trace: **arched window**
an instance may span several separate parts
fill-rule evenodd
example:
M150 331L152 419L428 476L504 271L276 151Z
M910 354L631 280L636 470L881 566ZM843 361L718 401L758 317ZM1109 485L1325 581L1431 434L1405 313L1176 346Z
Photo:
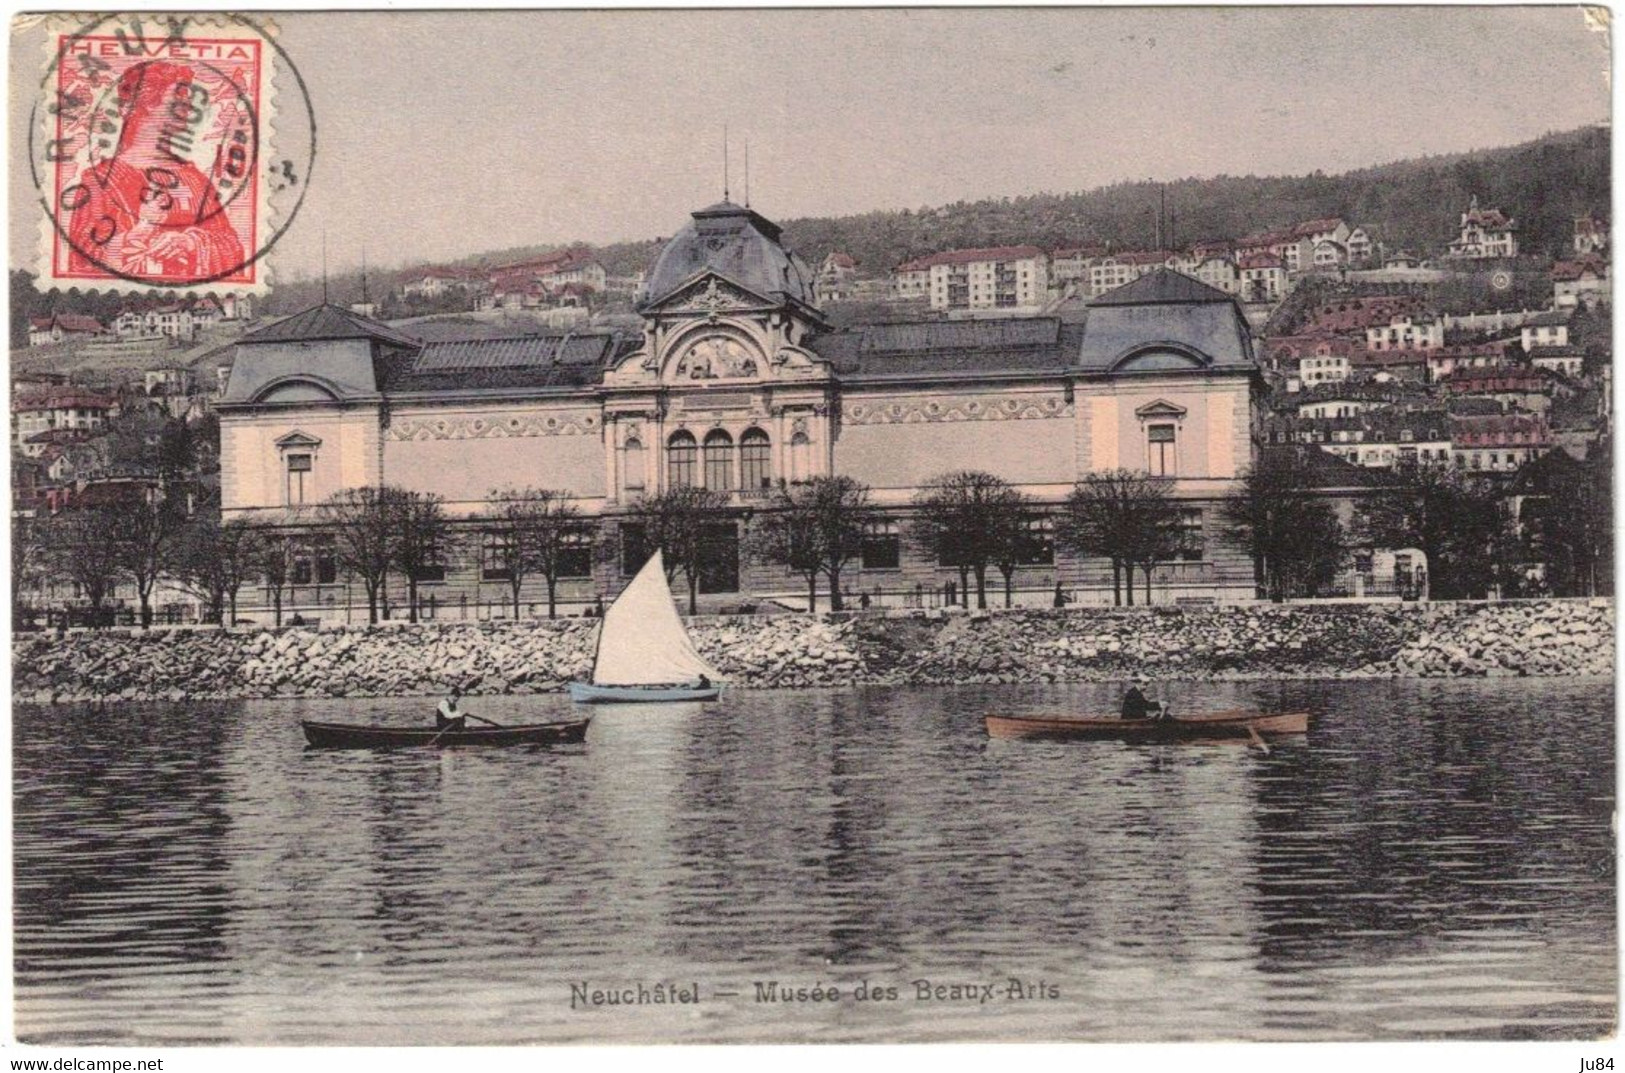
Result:
M768 489L772 483L770 442L767 434L760 429L752 428L743 433L740 441L741 463L741 486L745 491Z
M731 436L723 430L714 430L706 436L704 444L705 488L715 491L727 491L733 488L734 445Z
M685 431L678 431L670 437L667 447L667 485L673 488L690 486L696 483L697 473L697 445L693 436Z
M811 448L810 441L806 433L798 430L791 438L791 479L796 482L810 479Z
M644 451L641 442L635 435L626 439L623 457L623 486L628 491L641 491L645 485Z

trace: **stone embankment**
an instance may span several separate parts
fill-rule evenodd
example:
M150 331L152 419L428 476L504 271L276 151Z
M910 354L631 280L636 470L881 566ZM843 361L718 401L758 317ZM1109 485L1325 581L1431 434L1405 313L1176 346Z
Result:
M690 626L696 646L739 689L863 684L1112 680L1139 673L1178 679L1337 677L1607 676L1613 674L1614 620L1612 602L1559 601L1492 604L1267 606L984 612L709 618ZM446 623L339 629L101 631L19 637L13 644L15 697L27 701L432 695L454 684L475 695L552 692L589 673L594 645L593 622L577 620Z

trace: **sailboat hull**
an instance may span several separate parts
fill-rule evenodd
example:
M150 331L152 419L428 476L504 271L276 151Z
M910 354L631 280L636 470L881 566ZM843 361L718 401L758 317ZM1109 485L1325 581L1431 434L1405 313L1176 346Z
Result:
M569 685L570 698L577 703L661 703L717 700L721 692L720 687L713 686L706 688L667 686L604 686L572 681Z

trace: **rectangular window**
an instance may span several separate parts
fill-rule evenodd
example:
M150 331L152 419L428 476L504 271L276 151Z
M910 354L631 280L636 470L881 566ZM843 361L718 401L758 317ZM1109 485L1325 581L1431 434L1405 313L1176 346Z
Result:
M619 527L621 543L621 574L627 577L635 575L642 567L653 551L647 547L646 529L642 524L622 523Z
M698 591L703 594L739 592L739 543L738 528L735 522L721 522L704 526L701 537Z
M318 584L332 584L337 582L337 563L332 548L318 547L315 552L316 580Z
M429 582L444 582L446 573L442 550L437 543L425 548L422 563L411 572L412 579L420 583Z
M1176 471L1175 451L1176 443L1176 430L1173 424L1153 424L1148 427L1148 469L1152 476L1172 476Z
M862 545L862 568L875 570L900 568L900 538L897 522L879 522L869 525L866 529Z
M293 555L289 578L292 585L308 585L312 583L314 575L312 557L306 549L299 549Z
M558 575L562 578L586 578L592 576L593 545L591 535L587 533L577 533L566 536L560 553L558 565Z
M1181 534L1181 545L1178 558L1188 562L1201 562L1204 557L1203 511L1198 508L1182 509L1180 522Z
M509 550L512 543L510 535L499 532L488 532L483 535L481 550L481 576L483 581L510 580L512 575Z
M1021 547L1018 553L1017 564L1024 566L1052 565L1054 561L1053 530L1052 520L1048 518L1032 518L1025 521L1023 525L1025 532Z
M286 459L287 485L286 492L286 504L292 506L303 505L307 499L307 493L310 489L308 483L312 469L313 456L307 453L287 454Z

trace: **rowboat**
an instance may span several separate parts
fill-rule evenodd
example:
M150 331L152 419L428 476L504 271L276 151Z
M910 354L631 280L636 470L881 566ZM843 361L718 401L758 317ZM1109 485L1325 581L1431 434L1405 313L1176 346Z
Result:
M665 574L661 550L657 549L627 586L605 611L598 630L591 681L569 683L569 693L576 703L649 703L717 700L721 688L711 683L721 675L696 651L678 613Z
M310 746L322 748L385 748L423 746L554 744L578 743L584 740L589 720L580 720L518 726L466 728L441 732L433 727L387 727L302 721L302 726Z
M1025 740L1111 740L1148 743L1234 741L1250 742L1265 736L1307 733L1309 717L1307 712L1270 713L1228 711L1186 715L1167 720L1129 719L1110 717L986 716L986 730L990 737Z

